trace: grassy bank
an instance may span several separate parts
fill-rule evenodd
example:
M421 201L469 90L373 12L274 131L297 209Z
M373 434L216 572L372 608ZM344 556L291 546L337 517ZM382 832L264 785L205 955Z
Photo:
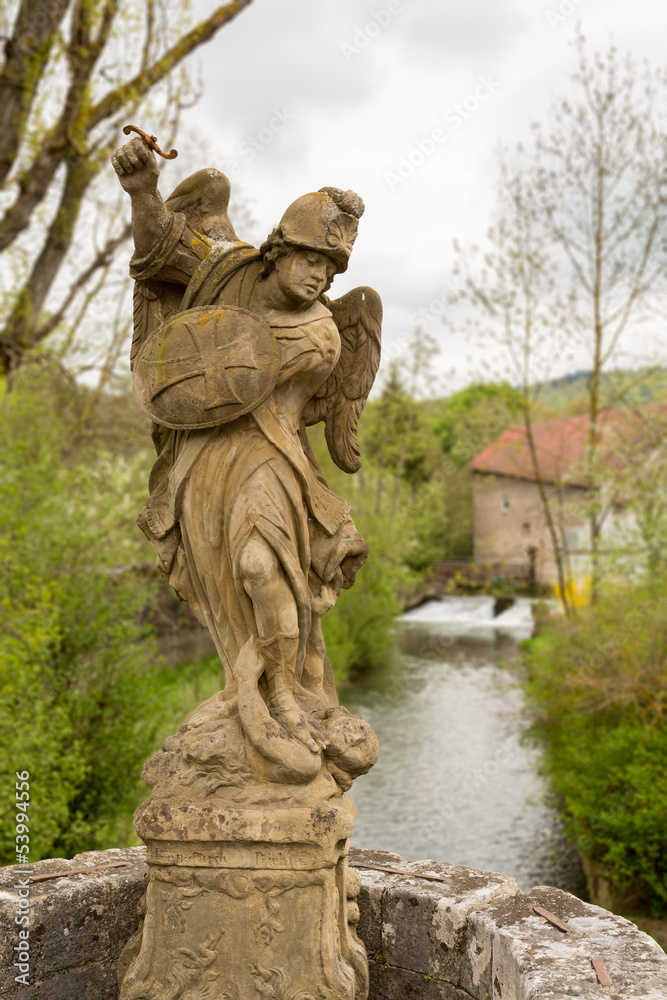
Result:
M527 694L535 715L533 732L545 745L543 769L555 799L591 873L619 908L657 918L667 917L667 601L666 585L619 589L573 621L549 621L538 636L527 644L524 654Z

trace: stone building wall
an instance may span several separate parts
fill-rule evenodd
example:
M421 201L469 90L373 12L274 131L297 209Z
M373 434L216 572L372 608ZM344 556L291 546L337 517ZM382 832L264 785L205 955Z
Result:
M667 996L667 956L656 943L627 920L556 889L541 886L524 895L512 877L427 861L410 863L393 854L355 850L349 857L362 878L359 931L369 954L371 982L370 1000L561 1000L574 997L589 999L616 997L625 1000L665 1000ZM16 984L14 964L19 928L16 924L24 866L0 869L0 1000L118 1000L116 968L122 948L140 924L146 867L144 847L86 853L68 861L57 859L40 862L30 869L36 876L88 867L90 872L34 882L30 886L29 985ZM570 925L570 933L561 932L533 911L535 906L542 906ZM601 957L611 978L612 987L601 986L590 959ZM377 865L399 869L399 875L376 870Z
M557 572L546 522L536 483L516 478L475 472L472 477L474 516L474 560L477 565L501 563L511 566L529 564L528 547L533 546L537 549L536 578L539 584L550 586L557 584ZM554 502L554 511L563 511L563 529L584 529L585 523L584 516L584 490L577 488L561 488L561 499ZM585 570L578 565L582 560L577 558L577 566L571 567L577 576ZM554 497L556 488L547 485L549 496Z

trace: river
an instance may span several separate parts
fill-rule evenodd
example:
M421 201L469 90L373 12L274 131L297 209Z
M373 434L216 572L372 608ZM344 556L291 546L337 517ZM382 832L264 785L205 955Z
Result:
M581 895L584 885L576 851L563 837L558 817L544 803L544 786L537 772L538 750L521 740L525 723L522 694L516 669L517 641L529 636L532 622L529 601L522 600L498 618L494 618L492 597L453 597L431 602L401 617L397 624L395 648L382 665L340 693L346 707L370 721L380 740L380 759L370 773L356 780L352 792L359 814L353 838L354 846L394 851L408 860L429 859L514 875L524 891L536 884L553 884Z

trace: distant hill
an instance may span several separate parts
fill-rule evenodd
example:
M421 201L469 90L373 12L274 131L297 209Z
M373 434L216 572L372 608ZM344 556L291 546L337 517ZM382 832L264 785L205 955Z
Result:
M667 368L657 366L633 370L617 369L605 373L602 380L601 399L602 406L606 408L620 408L647 404L652 402L667 401ZM556 380L543 383L537 387L539 391L536 418L545 419L563 416L571 416L586 412L588 407L588 396L587 381L591 372L576 371Z

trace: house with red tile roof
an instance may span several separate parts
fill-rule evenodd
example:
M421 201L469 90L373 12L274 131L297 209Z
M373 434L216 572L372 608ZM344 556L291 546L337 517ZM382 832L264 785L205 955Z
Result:
M524 427L511 427L471 461L474 519L474 559L476 564L507 567L507 575L531 576L537 583L552 586L558 582L552 542L538 488L538 474ZM573 579L583 579L590 571L590 531L588 522L591 483L587 462L590 421L587 415L534 423L532 428L539 476L548 497L560 544ZM600 414L596 429L598 437L597 460L594 472L595 486L603 491L606 512L602 528L602 538L617 537L632 517L628 505L633 469L637 463L648 461L664 437L667 407L652 405L633 410L609 410Z

